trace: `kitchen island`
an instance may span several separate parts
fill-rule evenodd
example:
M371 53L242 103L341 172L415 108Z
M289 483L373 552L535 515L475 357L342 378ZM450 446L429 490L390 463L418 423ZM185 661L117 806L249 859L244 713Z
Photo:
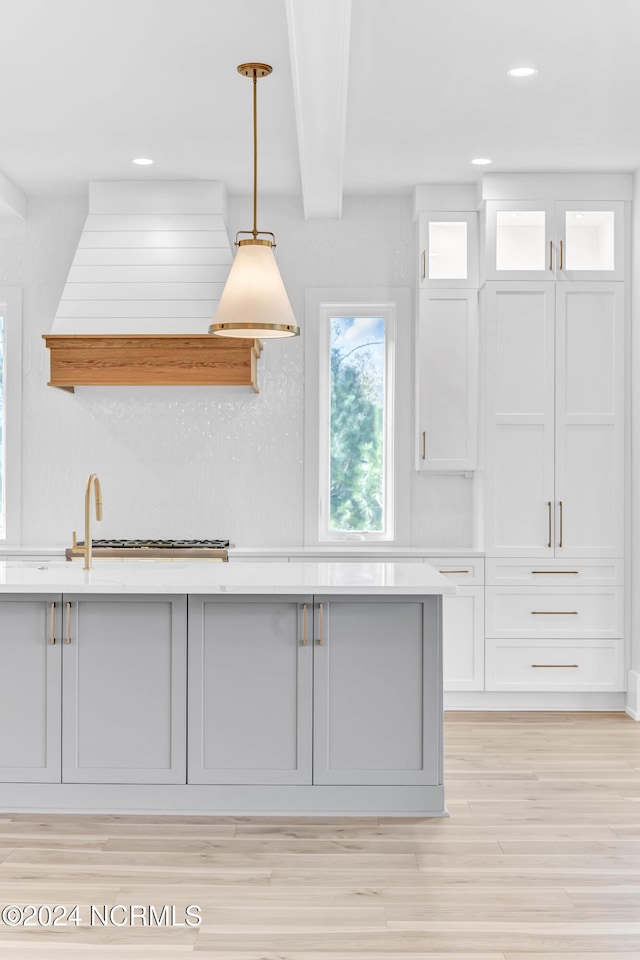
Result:
M0 810L27 810L236 814L441 816L445 814L442 768L442 652L441 597L457 588L425 563L223 563L159 561L97 561L88 573L72 562L0 562Z

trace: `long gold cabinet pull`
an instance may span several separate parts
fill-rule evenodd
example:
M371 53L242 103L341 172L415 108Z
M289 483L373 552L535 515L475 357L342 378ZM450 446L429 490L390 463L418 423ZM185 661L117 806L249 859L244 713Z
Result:
M547 546L550 550L552 547L552 502L548 500L547 504L548 508L548 541Z
M426 249L422 251L422 259L421 276L423 280L426 279Z
M559 528L559 545L558 543L559 548L563 548L563 502L559 500L559 515L560 519Z
M560 252L559 269L562 270L563 268L563 240L560 240Z
M307 647L307 605L306 602L303 606L303 646Z
M56 642L55 635L55 609L56 605L55 602L51 602L50 607L50 644L54 646Z
M319 605L319 646L323 645L323 605L321 602Z
M531 570L532 575L578 575L580 571L574 570Z
M426 431L422 431L422 461L426 460Z
M65 644L71 644L71 637L70 633L71 627L71 608L72 604L68 601L66 604L66 629Z
M551 239L549 242L549 270L552 271L553 269L553 242Z

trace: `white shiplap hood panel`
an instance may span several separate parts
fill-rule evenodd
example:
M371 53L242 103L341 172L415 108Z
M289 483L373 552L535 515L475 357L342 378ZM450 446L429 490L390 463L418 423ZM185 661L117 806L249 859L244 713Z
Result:
M226 192L222 183L207 181L166 181L162 182L115 181L90 183L89 211L51 330L51 334L207 334L232 262L232 252L226 228Z

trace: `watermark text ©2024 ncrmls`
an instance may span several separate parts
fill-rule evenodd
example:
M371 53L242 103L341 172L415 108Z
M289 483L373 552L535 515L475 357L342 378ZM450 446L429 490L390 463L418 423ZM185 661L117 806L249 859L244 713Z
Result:
M201 906L192 904L180 908L174 904L165 904L160 906L150 905L130 904L73 906L53 905L23 905L9 904L0 907L0 925L12 927L108 926L119 927L200 927L202 920Z

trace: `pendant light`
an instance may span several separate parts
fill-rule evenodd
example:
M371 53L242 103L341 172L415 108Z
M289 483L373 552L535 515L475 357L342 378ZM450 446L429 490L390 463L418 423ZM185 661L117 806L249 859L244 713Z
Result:
M300 332L274 257L275 234L257 229L257 80L273 72L270 65L259 63L248 63L238 66L238 72L253 80L253 230L236 233L235 245L237 252L215 314L215 321L209 326L209 333L217 336L251 338L280 338L297 336ZM249 235L250 239L237 240L241 234Z

